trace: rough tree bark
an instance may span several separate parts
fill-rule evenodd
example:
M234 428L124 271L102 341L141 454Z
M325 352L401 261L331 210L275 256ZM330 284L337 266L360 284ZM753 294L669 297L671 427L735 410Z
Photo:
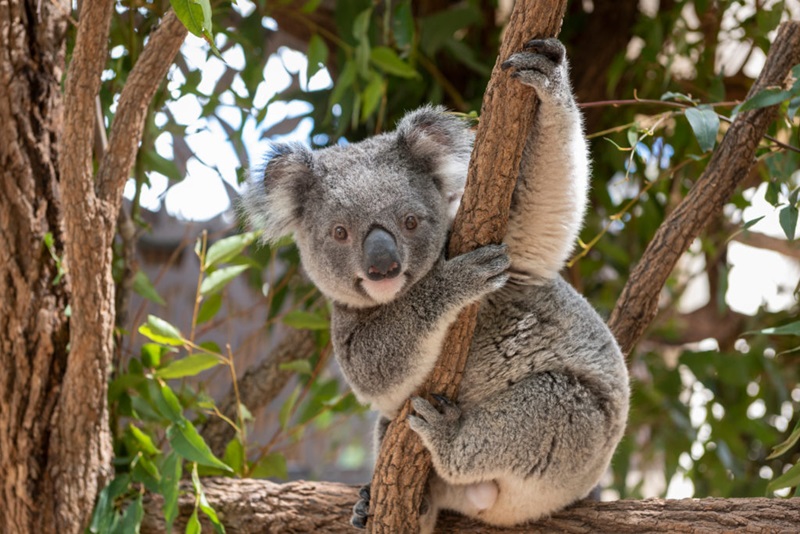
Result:
M604 503L585 501L576 504L546 520L513 528L494 528L454 514L444 514L438 524L437 533L460 533L471 532L484 534L501 533L606 533L677 532L710 533L727 532L794 533L800 523L800 499L780 499L753 498L741 499L624 500ZM205 493L229 532L240 534L272 533L281 534L316 532L350 534L357 532L348 524L353 504L358 497L357 488L337 483L304 481L281 484L256 480L215 479L203 479ZM144 534L165 534L163 519L157 510L161 502L158 497L147 497L145 518L140 531ZM195 506L188 482L179 502L180 516L173 527L181 533ZM203 532L212 532L211 526L203 517Z
M511 198L518 174L524 143L532 129L536 109L533 89L513 82L499 65L531 38L557 36L568 3L564 0L533 1L521 0L515 4L482 105L481 118L471 159L465 192L453 228L448 253L452 257L491 243L501 243L506 231ZM373 533L412 532L418 528L418 514L431 466L429 454L405 421L411 409L408 401L386 432L372 479L369 528ZM436 367L422 390L456 398L477 318L477 305L472 305L462 312L449 332Z
M141 137L146 109L187 32L172 13L167 14L132 70L119 101L107 152L94 175L92 152L95 101L107 55L108 29L115 2L108 0L87 0L82 3L77 35L62 101L60 84L64 68L65 30L72 3L13 0L0 4L0 167L0 336L0 511L0 529L4 532L78 533L85 529L98 492L110 474L112 456L106 400L108 369L113 351L114 287L111 272L111 249L122 192ZM44 244L47 233L52 234L54 255L63 257L66 279L54 285L59 269ZM70 319L64 312L71 305Z

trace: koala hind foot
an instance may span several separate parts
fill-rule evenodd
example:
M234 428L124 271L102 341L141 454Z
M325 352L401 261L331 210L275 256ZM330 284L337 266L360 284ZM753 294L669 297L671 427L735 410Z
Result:
M354 506L350 522L353 527L360 529L365 529L367 520L369 516L371 484L369 483L361 487L359 491L359 499Z

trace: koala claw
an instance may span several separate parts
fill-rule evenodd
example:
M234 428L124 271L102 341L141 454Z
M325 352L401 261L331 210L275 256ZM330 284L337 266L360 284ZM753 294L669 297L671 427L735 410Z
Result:
M350 522L353 527L360 529L365 529L369 514L370 500L370 484L366 484L360 488L359 493L360 498L353 507L353 510Z
M442 413L447 420L454 420L459 418L461 414L460 408L452 401L443 395L435 394L431 394L431 396L439 405Z
M524 43L523 50L543 55L551 61L557 64L561 64L566 55L566 50L562 43L556 39L534 39Z

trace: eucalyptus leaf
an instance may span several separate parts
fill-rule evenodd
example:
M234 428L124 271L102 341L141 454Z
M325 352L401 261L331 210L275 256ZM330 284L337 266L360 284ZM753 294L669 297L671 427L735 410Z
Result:
M294 328L302 330L326 330L329 326L329 321L318 314L300 310L295 310L285 314L282 319L283 323Z
M798 221L798 208L794 205L788 205L783 207L779 213L779 222L784 232L787 239L791 241L795 239L797 223Z
M309 40L307 52L308 65L307 66L307 79L310 79L324 66L328 59L329 51L328 47L324 40L317 34L313 34Z
M171 362L166 366L156 371L154 375L164 379L172 379L190 376L195 376L204 371L212 368L222 363L218 357L207 353L197 353Z
M370 58L371 62L386 73L405 78L419 78L419 73L399 57L394 50L388 47L381 46L373 48L370 52Z
M800 485L800 462L798 462L781 475L774 479L768 484L767 489L769 491L773 491L789 487L792 487Z
M712 150L716 142L716 138L720 125L720 121L718 116L712 108L704 106L697 106L699 107L688 108L684 111L702 151L705 152Z
M761 91L746 101L738 107L737 112L741 112L770 106L778 104L792 97L791 92L773 88L769 88Z
M138 331L147 338L158 343L174 346L180 346L184 344L183 337L179 330L168 322L153 315L148 315L146 323L140 326Z
M220 309L222 304L222 296L220 293L216 293L203 301L198 311L196 322L198 325L206 322L216 316Z
M182 422L171 425L167 430L167 437L173 449L186 460L204 465L221 469L232 472L232 469L216 457L192 424L187 419Z
M253 243L260 236L260 232L248 232L246 233L234 235L217 241L210 245L206 254L205 263L206 268L230 261L238 255L247 247Z
M220 291L237 276L251 267L248 265L232 265L234 266L225 267L215 271L203 280L200 287L200 295L211 295Z
M178 514L178 509L177 505L179 494L179 485L182 473L182 460L175 451L171 451L164 460L161 469L162 476L160 486L160 492L163 497L163 501L162 510L164 514L166 525L166 532L172 532L172 526Z
M137 294L153 302L162 306L166 305L166 303L152 284L145 272L141 270L138 270L134 277L132 289Z

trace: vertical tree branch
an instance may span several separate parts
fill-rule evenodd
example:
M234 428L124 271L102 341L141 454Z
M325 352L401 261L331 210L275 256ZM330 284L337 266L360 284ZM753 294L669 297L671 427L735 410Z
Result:
M535 113L534 90L512 82L499 65L529 39L557 36L568 3L564 0L519 0L514 7L482 105L481 119L471 160L465 192L454 225L448 253L451 257L487 244L501 242L506 232L511 198L517 178L524 145L533 127ZM368 524L373 532L412 532L418 528L418 513L431 467L429 455L405 421L411 407L408 401L388 429L376 464L371 493L371 510L374 515ZM477 304L463 311L449 333L436 367L424 390L456 398L477 318Z
M735 119L702 175L683 200L661 225L631 274L609 320L609 325L624 352L629 353L657 313L659 294L677 261L710 220L720 212L742 180L746 178L755 163L755 152L770 123L775 119L777 105L741 113ZM800 21L789 21L781 24L762 71L748 93L748 99L768 87L782 85L792 66L800 63Z

